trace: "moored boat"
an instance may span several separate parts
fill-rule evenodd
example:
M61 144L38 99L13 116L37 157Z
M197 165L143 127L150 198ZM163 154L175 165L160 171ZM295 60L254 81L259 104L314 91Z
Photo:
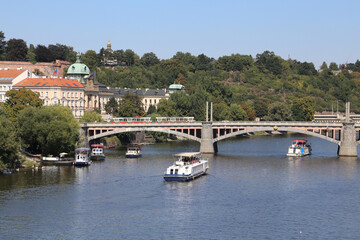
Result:
M100 161L105 160L104 147L104 145L102 144L92 144L91 147L90 159L93 161Z
M291 144L288 149L288 151L286 155L291 157L292 156L303 156L310 155L312 150L310 144L308 144L307 140L293 140L292 139Z
M125 156L128 158L138 158L142 156L141 150L139 145L129 145L127 148L127 150Z
M74 165L77 166L88 166L92 163L91 162L89 155L90 149L88 148L78 148L76 149L75 150L75 160Z
M167 181L187 181L192 180L202 175L206 174L209 167L207 160L201 158L200 152L187 152L183 153L175 154L176 161L169 167L167 169L164 175L164 179Z

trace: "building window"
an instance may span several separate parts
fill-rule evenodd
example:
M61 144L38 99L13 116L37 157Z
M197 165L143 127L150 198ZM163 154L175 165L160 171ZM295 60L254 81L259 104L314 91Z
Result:
M54 92L54 98L57 98L57 92Z
M62 97L65 97L65 92L62 92Z
M43 92L42 93L41 91L40 96L43 97Z
M48 92L46 92L46 97L48 97Z
M67 95L68 99L70 97L70 93L68 91Z
M75 97L77 98L77 93L75 93Z

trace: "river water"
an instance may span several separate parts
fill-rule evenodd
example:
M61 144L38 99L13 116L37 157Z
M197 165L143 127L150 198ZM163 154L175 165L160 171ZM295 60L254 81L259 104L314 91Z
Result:
M219 152L215 155L205 155L210 165L209 174L190 182L165 182L162 177L165 170L173 161L172 154L184 151L198 151L199 144L191 141L175 142L143 146L143 157L139 159L128 159L124 157L125 150L106 150L107 159L103 162L96 162L85 168L47 166L39 169L28 169L9 175L0 176L0 239L254 239L360 239L360 161L356 158L339 158L336 154L337 148L335 144L317 138L307 137L312 145L313 152L311 156L300 158L287 158L285 154L291 140L303 136L299 135L285 135L281 136L262 136L240 137L218 143Z

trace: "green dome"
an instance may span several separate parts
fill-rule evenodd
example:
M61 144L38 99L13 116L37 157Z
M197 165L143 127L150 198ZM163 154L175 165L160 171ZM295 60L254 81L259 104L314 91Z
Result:
M88 75L90 74L90 70L89 67L82 63L81 62L81 55L79 54L77 54L77 58L76 62L69 67L67 72L68 76L70 74Z
M184 89L184 86L180 84L171 84L169 87L169 89L176 90L180 90Z

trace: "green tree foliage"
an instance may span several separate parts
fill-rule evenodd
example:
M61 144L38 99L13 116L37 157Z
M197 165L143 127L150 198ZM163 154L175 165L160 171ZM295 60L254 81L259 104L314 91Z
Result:
M295 99L294 103L292 105L292 109L291 107L292 112L292 116L295 121L311 121L314 119L315 109L315 104L314 99L309 97L304 97L306 98L301 98Z
M81 58L82 62L88 66L91 70L91 71L95 71L97 66L100 65L100 60L96 52L92 50L87 50L85 54L83 54Z
M228 120L232 120L231 115L232 117L232 113L230 108L227 104L223 102L218 102L220 103L214 103L213 106L213 120L216 121Z
M36 63L36 59L35 48L33 44L30 44L30 46L27 53L26 58L26 60L32 63Z
M265 97L261 97L256 100L255 99L254 105L255 115L261 119L268 114L268 102Z
M118 103L114 97L111 97L107 103L105 105L105 110L107 114L116 115L118 115L118 110L119 112L118 107L119 107Z
M200 54L197 58L196 64L195 67L197 71L200 70L211 70L212 68L212 63L213 59L210 58L203 54Z
M99 113L95 111L86 111L82 117L81 117L79 121L82 122L103 122L103 120L100 113Z
M264 53L256 55L256 63L260 68L261 69L266 69L271 72L277 75L282 73L283 72L283 68L281 58L275 55L274 52L266 51Z
M32 91L25 88L22 88L18 90L13 89L9 91L6 92L6 96L8 97L4 104L4 111L5 113L11 121L16 121L17 116L19 112L28 107L34 107L38 108L42 106L43 103L38 94Z
M236 104L231 104L230 107L230 113L231 111L230 119L228 120L237 121L242 121L247 119L247 114L243 108L240 105Z
M325 61L324 61L321 66L321 67L319 68L323 70L328 69L328 67Z
M150 105L147 111L147 115L152 115L150 114L156 113L156 107L154 105Z
M6 55L6 59L9 61L26 61L26 54L27 56L28 49L27 45L25 41L21 39L11 39L7 42Z
M21 139L21 143L29 152L36 153L40 153L44 155L58 155L62 152L73 152L76 144L79 138L79 124L68 107L64 107L59 105L54 106L44 106L41 108L27 108L20 113L18 117L19 135Z
M160 63L160 61L156 55L152 52L148 53L146 53L141 57L140 62L143 65L147 67L155 65L159 63Z
M139 58L139 56L133 51L129 49L128 49L124 52L123 56L124 62L125 62L127 66L131 66L135 64L136 60L140 59Z
M35 49L36 58L35 58L37 62L50 62L54 59L52 54L50 50L44 45L37 45Z
M132 94L128 93L120 100L119 105L119 109L118 116L123 117L133 117L140 116L144 115L143 105L141 100L139 96L135 94Z
M216 63L217 68L222 70L229 71L240 71L245 70L251 66L252 64L253 66L253 60L251 56L245 55L235 54L230 55L232 56L224 56L219 58Z
M2 170L6 168L14 168L17 164L19 158L18 154L20 145L16 134L16 130L12 122L8 120L5 116L1 115L0 116L0 137L1 135L0 142L0 170Z
M335 62L331 62L329 66L330 69L333 70L339 70L338 66Z
M6 54L7 42L5 40L5 36L3 32L1 30L0 32L0 61L1 61L5 60Z
M292 120L290 106L289 108L288 104L281 102L275 102L269 106L269 111L268 115L264 117L264 120L269 121L290 121Z
M176 104L173 100L169 99L170 100L162 99L161 99L158 104L157 107L157 113L161 116L167 117L168 116L178 116L178 114L176 110Z

